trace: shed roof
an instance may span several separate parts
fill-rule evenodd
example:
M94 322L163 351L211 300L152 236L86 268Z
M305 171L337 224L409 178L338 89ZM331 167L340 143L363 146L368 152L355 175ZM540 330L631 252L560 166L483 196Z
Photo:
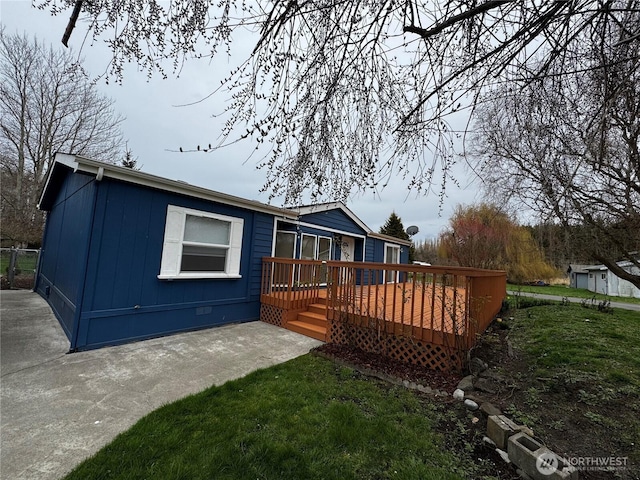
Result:
M607 268L604 264L599 264L601 265L593 265L586 267L586 270L589 271L601 271L608 270L608 266Z
M634 265L634 263L628 260L617 261L616 263L618 266L624 269L635 266ZM598 264L600 265L595 265L586 267L586 270L590 271L599 270L603 271L609 269L606 265L602 264Z
M42 210L50 210L53 206L57 190L69 169L86 173L95 176L98 181L106 177L130 183L189 196L220 203L239 207L292 219L297 218L297 212L284 208L274 206L192 185L182 181L173 180L132 169L89 159L81 156L61 153L56 153L54 163L49 172L38 206Z
M569 267L568 272L577 273L588 273L589 268L593 265L581 264L570 264Z

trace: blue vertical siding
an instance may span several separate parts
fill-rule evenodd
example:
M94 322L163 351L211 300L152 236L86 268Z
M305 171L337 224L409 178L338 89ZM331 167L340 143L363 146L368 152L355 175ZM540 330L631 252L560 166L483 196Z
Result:
M217 325L259 319L261 257L270 255L273 230L273 216L235 207L130 184L107 178L99 183L91 246L88 260L87 287L84 292L78 337L76 348L89 348ZM167 204L244 219L240 272L242 279L159 280Z
M367 239L366 252L366 261L371 262L383 262L384 260L385 243L393 243L393 241L387 241L380 239L368 237ZM409 246L404 245L400 245L401 250L400 257L400 263L405 264L409 263Z
M379 256L379 251L383 251L376 247L380 247L380 241L369 237L368 236L366 240L365 253L365 262L373 262L377 261L382 262L384 258ZM378 261L375 259L379 257Z
M255 299L259 300L261 289L262 258L271 256L272 250L274 220L273 216L261 213L255 213L253 221L253 238L249 245L252 250L250 257L249 278L249 289L248 294L250 299Z
M83 286L86 255L84 255L90 234L89 229L94 204L95 184L92 176L81 174L69 175L62 178L55 204L51 211L47 214L47 224L42 249L37 290L49 303L69 339L73 338L75 320L79 314L78 307L78 294Z

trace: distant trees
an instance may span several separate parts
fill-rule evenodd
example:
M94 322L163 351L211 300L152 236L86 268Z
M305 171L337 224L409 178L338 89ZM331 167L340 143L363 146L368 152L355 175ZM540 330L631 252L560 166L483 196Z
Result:
M439 241L436 239L429 239L420 241L415 244L415 260L425 262L433 265L438 264L442 264L443 259L439 258Z
M385 223L380 229L380 233L404 240L411 240L411 236L407 233L402 222L401 218L393 211ZM409 249L409 262L413 262L415 255L415 250L413 242Z
M557 271L545 261L543 254L537 246L527 229L518 225L515 220L495 205L483 204L466 207L459 206L449 221L449 227L440 234L439 240L441 256L452 260L459 265L469 267L506 270L508 280L515 283L540 279L548 279L557 276Z
M616 21L604 26L593 26L583 44L563 53L566 65L549 66L547 75L516 89L507 85L487 98L478 110L472 149L478 171L494 201L511 204L538 213L543 222L561 226L567 235L574 255L604 264L616 275L640 287L640 275L634 275L618 266L617 260L626 260L640 269L637 253L640 249L640 60L640 10L615 12Z
M121 166L135 170L139 170L142 168L138 164L138 158L133 156L133 152L129 148L128 145L125 149L125 155L121 162Z
M122 139L119 128L122 118L114 112L113 101L100 95L71 55L46 47L35 39L31 40L26 36L9 35L2 29L0 35L0 177L2 184L0 214L2 240L17 244L24 243L40 243L44 216L36 208L54 153L58 151L83 155L113 163L119 156Z

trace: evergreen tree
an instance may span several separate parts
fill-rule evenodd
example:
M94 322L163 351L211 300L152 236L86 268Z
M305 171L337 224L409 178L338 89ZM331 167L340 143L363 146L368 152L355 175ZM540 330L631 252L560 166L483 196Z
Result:
M410 236L406 232L402 222L401 218L397 216L395 212L392 212L385 224L380 229L379 233L391 236L397 238L405 240L410 240Z
M391 236L397 238L405 240L411 240L410 236L405 230L401 218L397 216L395 212L392 212L385 224L380 229L379 233ZM413 242L409 248L409 263L413 262L415 258L415 247Z

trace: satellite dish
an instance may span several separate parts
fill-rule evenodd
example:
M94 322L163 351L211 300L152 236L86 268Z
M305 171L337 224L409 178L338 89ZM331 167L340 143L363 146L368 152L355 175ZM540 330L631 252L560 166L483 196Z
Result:
M410 226L406 229L406 233L410 236L412 236L418 233L419 232L419 228L417 226L413 225L411 226Z

